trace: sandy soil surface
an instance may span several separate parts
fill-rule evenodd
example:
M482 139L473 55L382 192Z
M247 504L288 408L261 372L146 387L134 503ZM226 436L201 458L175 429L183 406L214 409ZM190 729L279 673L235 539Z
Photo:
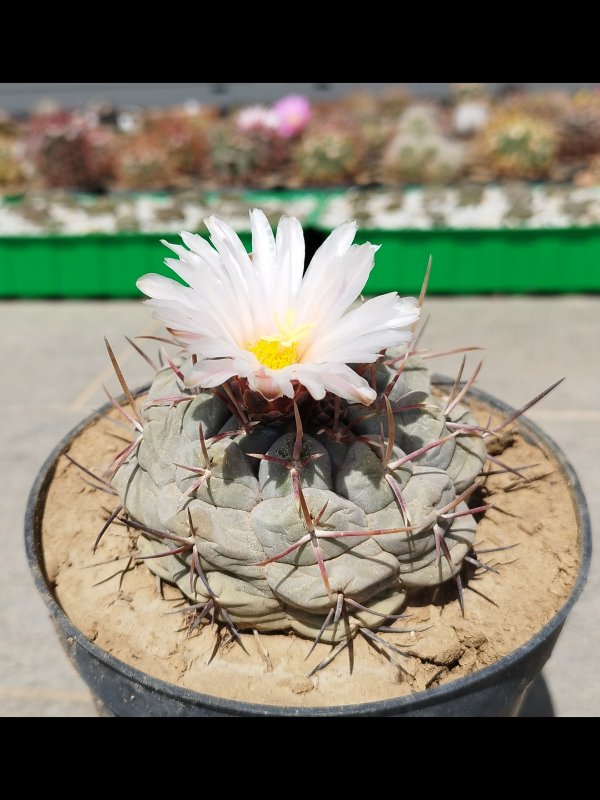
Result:
M568 487L548 452L515 433L501 442L502 460L513 466L538 464L527 472L528 484L509 473L488 476L483 500L494 505L478 523L476 550L516 545L513 549L479 555L480 560L493 564L500 574L471 570L465 593L466 614L462 617L453 581L434 593L421 593L410 600L407 611L412 619L395 622L396 628L431 626L425 631L380 634L403 651L403 655L376 649L359 637L326 668L309 677L309 673L331 650L321 643L305 661L311 642L293 635L242 633L248 655L235 641L219 646L213 626L202 626L188 637L185 615L164 613L185 604L179 590L159 584L144 564L118 559L136 550L135 532L111 524L94 556L92 546L103 521L118 502L115 497L87 486L80 470L61 456L47 498L43 521L43 541L47 574L62 608L88 637L116 657L153 676L204 693L244 701L304 707L358 703L389 698L443 684L486 666L530 639L562 606L573 584L578 568L577 523ZM99 474L123 446L125 433L104 418L93 423L71 443L70 455ZM487 421L489 408L470 404L481 422Z

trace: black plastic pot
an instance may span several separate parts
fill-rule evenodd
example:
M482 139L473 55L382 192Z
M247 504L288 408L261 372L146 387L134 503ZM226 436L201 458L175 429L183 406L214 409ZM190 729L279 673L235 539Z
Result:
M235 701L191 691L152 677L115 658L92 642L74 626L57 602L45 574L41 541L41 522L46 496L58 457L69 448L72 439L98 415L93 414L78 425L57 445L40 470L29 497L25 521L25 535L28 560L37 586L47 606L65 651L97 699L112 713L119 716L439 716L516 716L529 688L549 657L568 614L583 589L591 561L591 530L588 510L579 481L571 465L553 440L531 421L521 418L519 427L527 439L540 442L551 452L568 482L578 522L580 541L580 565L576 582L566 602L551 620L531 639L511 653L484 669L440 687L397 698L361 704L310 708L273 706ZM483 391L471 389L471 395L506 414L514 410Z

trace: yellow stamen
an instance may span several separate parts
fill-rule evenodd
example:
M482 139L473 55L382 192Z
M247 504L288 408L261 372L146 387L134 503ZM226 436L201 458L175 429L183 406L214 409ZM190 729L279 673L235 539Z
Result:
M272 337L260 339L255 345L248 344L248 350L256 355L259 362L265 366L272 369L279 369L290 365L296 362L297 358L297 343L283 343Z
M296 312L292 309L286 312L283 322L277 315L276 322L279 331L274 335L264 336L253 344L249 342L246 347L250 352L254 353L261 364L272 369L278 369L288 366L298 361L298 344L309 332L314 325L311 323L298 326L294 326Z

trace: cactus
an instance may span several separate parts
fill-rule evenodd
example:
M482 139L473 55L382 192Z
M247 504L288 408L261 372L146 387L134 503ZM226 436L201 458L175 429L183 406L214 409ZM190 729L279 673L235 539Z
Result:
M121 127L127 130L120 136L117 169L117 184L119 188L129 190L159 190L188 185L204 178L208 170L208 128L215 114L211 109L176 107L159 110L154 109L134 117L126 111L121 117Z
M241 111L238 116L227 119L214 126L211 132L209 148L213 180L217 186L248 186L254 188L266 188L283 185L285 172L289 159L289 142L277 132L274 126L257 122L246 127L245 122L247 109Z
M319 186L330 186L364 182L363 172L367 145L354 119L345 113L335 114L326 113L316 117L305 130L294 150L292 158L292 185Z
M600 100L594 96L590 97L584 96L579 98L575 97L570 107L562 117L559 128L560 140L560 146L559 153L560 157L570 161L581 161L600 152Z
M59 112L51 114L43 114L32 118L27 125L26 140L26 149L35 166L39 178L46 187L99 191L105 190L113 179L115 167L115 140L113 131L109 127L97 126L89 119L79 114L66 112Z
M380 178L383 183L407 182L412 183L442 183L452 181L460 175L464 162L464 150L462 145L443 136L433 107L422 105L415 105L407 110L400 119L395 132L384 151L380 167Z
M522 476L486 453L486 443L549 390L491 430L480 426L462 403L480 368L460 387L464 363L451 389L433 386L425 361L411 340L420 302L391 293L352 305L373 263L373 245L350 246L357 227L348 223L335 230L315 255L302 279L304 253L298 220L282 218L275 241L265 216L254 210L251 218L253 253L251 260L234 232L215 217L207 220L216 250L200 237L182 233L185 246L169 244L179 258L166 261L190 286L149 274L138 282L180 351L172 358L164 355L147 394L136 400L129 391L110 345L107 349L132 413L113 399L116 410L135 427L135 437L116 458L103 482L121 501L99 532L96 547L108 526L118 519L138 535L134 556L161 579L177 586L189 602L178 610L191 618L191 629L212 621L243 645L242 631L280 631L332 644L333 652L314 669L321 669L358 634L377 646L395 648L377 632L416 630L397 624L410 597L453 580L462 606L462 575L467 567L486 569L475 553L476 515L488 509L476 496L485 459ZM276 325L264 321L273 313Z
M555 164L559 141L555 126L549 121L516 111L503 110L496 113L481 132L475 147L481 162L488 165L500 177L527 179L540 179L548 176Z
M175 108L152 112L146 119L144 127L149 136L161 143L170 167L175 175L192 178L202 178L207 170L208 146L208 128L213 116L208 110L199 109L190 113L184 109Z
M9 191L18 189L22 187L25 181L23 160L20 151L20 144L16 138L4 134L0 131L0 189Z
M152 572L181 589L194 608L210 608L237 629L284 630L338 644L361 628L375 630L403 610L408 593L455 578L473 545L476 523L464 500L486 460L484 441L464 427L477 423L460 405L451 409L431 392L428 370L418 357L401 358L401 373L384 362L398 354L389 353L374 369L378 395L372 410L327 398L320 403L298 402L296 416L282 415L272 423L244 407L242 387L233 386L234 405L224 393L186 390L178 375L187 373L191 363L181 358L158 372L141 411L142 441L112 479L124 506L140 528L138 548ZM339 597L344 601L345 619L333 619ZM379 440L381 424L385 433L382 447ZM179 552L159 558L168 549Z
M176 183L177 176L173 162L168 156L166 143L161 136L144 129L121 136L116 171L116 179L118 188L126 190L159 190L173 187Z

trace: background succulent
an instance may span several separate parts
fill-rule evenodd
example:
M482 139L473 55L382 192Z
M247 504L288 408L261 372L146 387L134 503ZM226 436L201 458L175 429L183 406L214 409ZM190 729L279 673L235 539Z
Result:
M14 191L22 188L24 184L25 178L24 165L22 153L22 146L16 137L0 132L0 189L7 191Z
M284 176L289 159L289 140L281 136L274 127L259 121L246 127L242 119L234 117L221 121L212 127L210 139L211 178L216 185L232 186L269 187L285 184Z
M600 152L600 98L596 95L583 95L574 99L560 119L559 133L560 139L559 154L561 158L574 161L581 161Z
M58 112L33 116L25 126L25 145L27 156L33 163L37 179L43 186L51 188L58 187L91 191L105 190L110 184L115 174L115 134L110 127L95 125L93 120L74 112Z
M164 144L160 138L145 130L140 131L121 137L117 169L117 185L119 189L130 190L159 190L173 187L177 181L177 176L172 163L166 156Z
M173 173L182 179L201 180L205 177L208 166L208 138L210 127L215 121L215 113L202 109L187 111L184 107L164 110L154 110L145 120L144 128L149 136L162 143L164 154Z
M356 121L351 115L344 113L316 115L306 129L294 148L291 166L291 180L294 185L315 186L344 185L350 183L360 183L365 181L365 158L367 154L367 144Z
M451 129L458 136L468 138L477 133L486 123L490 115L491 100L484 84L478 83L456 83L451 85Z
M399 120L396 129L383 153L379 174L380 180L384 183L436 183L453 181L460 175L464 162L464 149L460 143L451 140L442 134L436 110L433 106L422 105L412 107L406 110Z
M548 176L555 164L559 145L559 137L555 126L551 122L521 112L502 110L493 115L481 133L476 146L479 160L487 164L489 170L500 177L530 179L540 179Z

